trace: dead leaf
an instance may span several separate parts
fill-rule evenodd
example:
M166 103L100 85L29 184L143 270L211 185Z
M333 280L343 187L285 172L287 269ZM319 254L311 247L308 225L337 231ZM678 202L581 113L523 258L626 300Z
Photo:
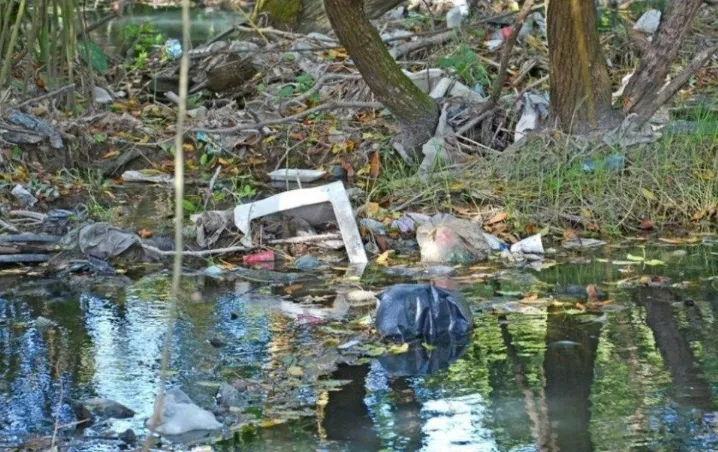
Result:
M508 216L504 211L493 216L486 224L490 225L504 221L507 217Z
M371 153L370 162L370 170L369 175L374 179L378 179L381 169L381 163L379 151L375 151Z
M650 230L654 229L654 224L651 220L647 219L643 219L640 223L639 228L643 230Z
M303 376L304 372L302 368L298 366L292 366L287 369L287 373L292 376L299 377Z
M119 155L121 153L117 150L114 150L107 153L103 156L103 159L108 159L113 158Z
M378 257L377 258L375 262L380 265L387 265L388 263L388 259L391 251L389 250L388 250L384 252Z
M152 237L153 233L150 231L146 229L141 229L138 233L138 235L142 238L148 238Z
M404 344L390 346L388 350L391 354L399 354L406 353L409 349L409 344L407 343L402 343Z

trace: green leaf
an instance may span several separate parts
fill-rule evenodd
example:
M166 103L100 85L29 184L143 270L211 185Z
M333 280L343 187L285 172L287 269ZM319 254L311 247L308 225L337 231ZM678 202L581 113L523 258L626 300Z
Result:
M653 192L645 188L642 188L642 192L643 194L648 200L655 201L657 200L657 198Z
M665 265L665 263L663 261L655 259L650 259L652 260L648 260L644 261L644 264L650 266L654 266Z
M637 256L629 254L628 253L627 258L630 261L641 262L645 260L645 258L641 256Z
M190 212L191 213L196 211L197 209L195 205L190 201L185 199L184 201L183 199L183 208L186 212Z
M108 58L102 49L98 45L91 41L80 40L77 44L78 49L81 60L90 65L95 72L102 74L106 72L108 68Z

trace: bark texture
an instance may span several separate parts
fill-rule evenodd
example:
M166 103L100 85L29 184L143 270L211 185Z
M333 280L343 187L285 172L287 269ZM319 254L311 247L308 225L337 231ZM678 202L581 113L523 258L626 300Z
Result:
M276 28L304 33L315 32L327 32L332 28L324 8L324 0L266 0L263 9L269 15L269 23ZM403 0L364 0L364 10L369 19L375 19L402 3Z
M641 59L633 77L629 81L624 91L624 112L640 112L649 104L661 89L669 72L671 63L675 60L682 41L688 31L702 0L676 0L668 2L658 30L651 45Z
M374 95L389 109L399 122L401 129L401 141L405 148L416 157L420 155L420 147L433 135L437 125L440 112L437 103L413 83L401 70L389 53L382 41L378 32L371 23L364 12L362 0L324 0L325 9L336 35L351 57L355 65Z
M562 0L549 2L547 18L550 66L550 85L551 107L562 128L577 133L581 133L598 127L613 116L611 106L611 86L607 67L600 48L599 38L596 26L596 10L592 0Z

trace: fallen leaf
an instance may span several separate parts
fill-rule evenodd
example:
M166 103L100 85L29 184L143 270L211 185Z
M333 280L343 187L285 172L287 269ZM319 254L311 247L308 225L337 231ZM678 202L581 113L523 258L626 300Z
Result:
M103 159L109 159L115 157L121 153L117 150L114 150L107 153L103 156Z
M643 230L650 230L654 229L654 224L651 220L647 219L643 219L640 223L639 228Z
M379 176L381 168L381 163L379 151L375 151L371 154L370 161L370 175L373 179L377 179Z
M141 229L138 233L138 235L142 238L148 238L152 237L153 233L150 231L146 229Z
M378 256L375 262L380 265L387 265L388 263L388 259L390 252L390 250L388 250L384 252L379 256Z
M651 191L645 188L642 188L641 190L643 194L647 199L652 201L656 201L657 199L656 195Z
M493 216L486 224L490 224L489 225L497 223L504 221L507 217L507 215L504 211Z
M402 343L404 344L390 346L388 350L391 354L399 354L406 353L409 349L409 344L407 343Z
M302 368L298 366L292 366L287 369L287 373L292 376L299 377L303 376L304 372Z
M663 261L655 259L650 259L652 260L645 260L643 263L646 265L650 266L654 266L665 265L665 263Z

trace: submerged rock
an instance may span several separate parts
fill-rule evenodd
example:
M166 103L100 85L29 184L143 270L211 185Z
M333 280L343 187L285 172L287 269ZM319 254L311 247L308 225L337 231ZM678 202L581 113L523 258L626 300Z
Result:
M180 388L172 388L165 393L164 400L158 423L153 429L151 425L152 417L147 420L146 426L155 432L164 435L181 435L190 432L200 430L215 430L221 428L222 424L218 421L212 413L194 404L190 398Z
M89 423L93 423L98 419L103 419L114 418L119 419L130 418L136 415L134 411L119 403L109 399L101 398L94 398L76 402L73 405L73 410L79 421L85 421Z

